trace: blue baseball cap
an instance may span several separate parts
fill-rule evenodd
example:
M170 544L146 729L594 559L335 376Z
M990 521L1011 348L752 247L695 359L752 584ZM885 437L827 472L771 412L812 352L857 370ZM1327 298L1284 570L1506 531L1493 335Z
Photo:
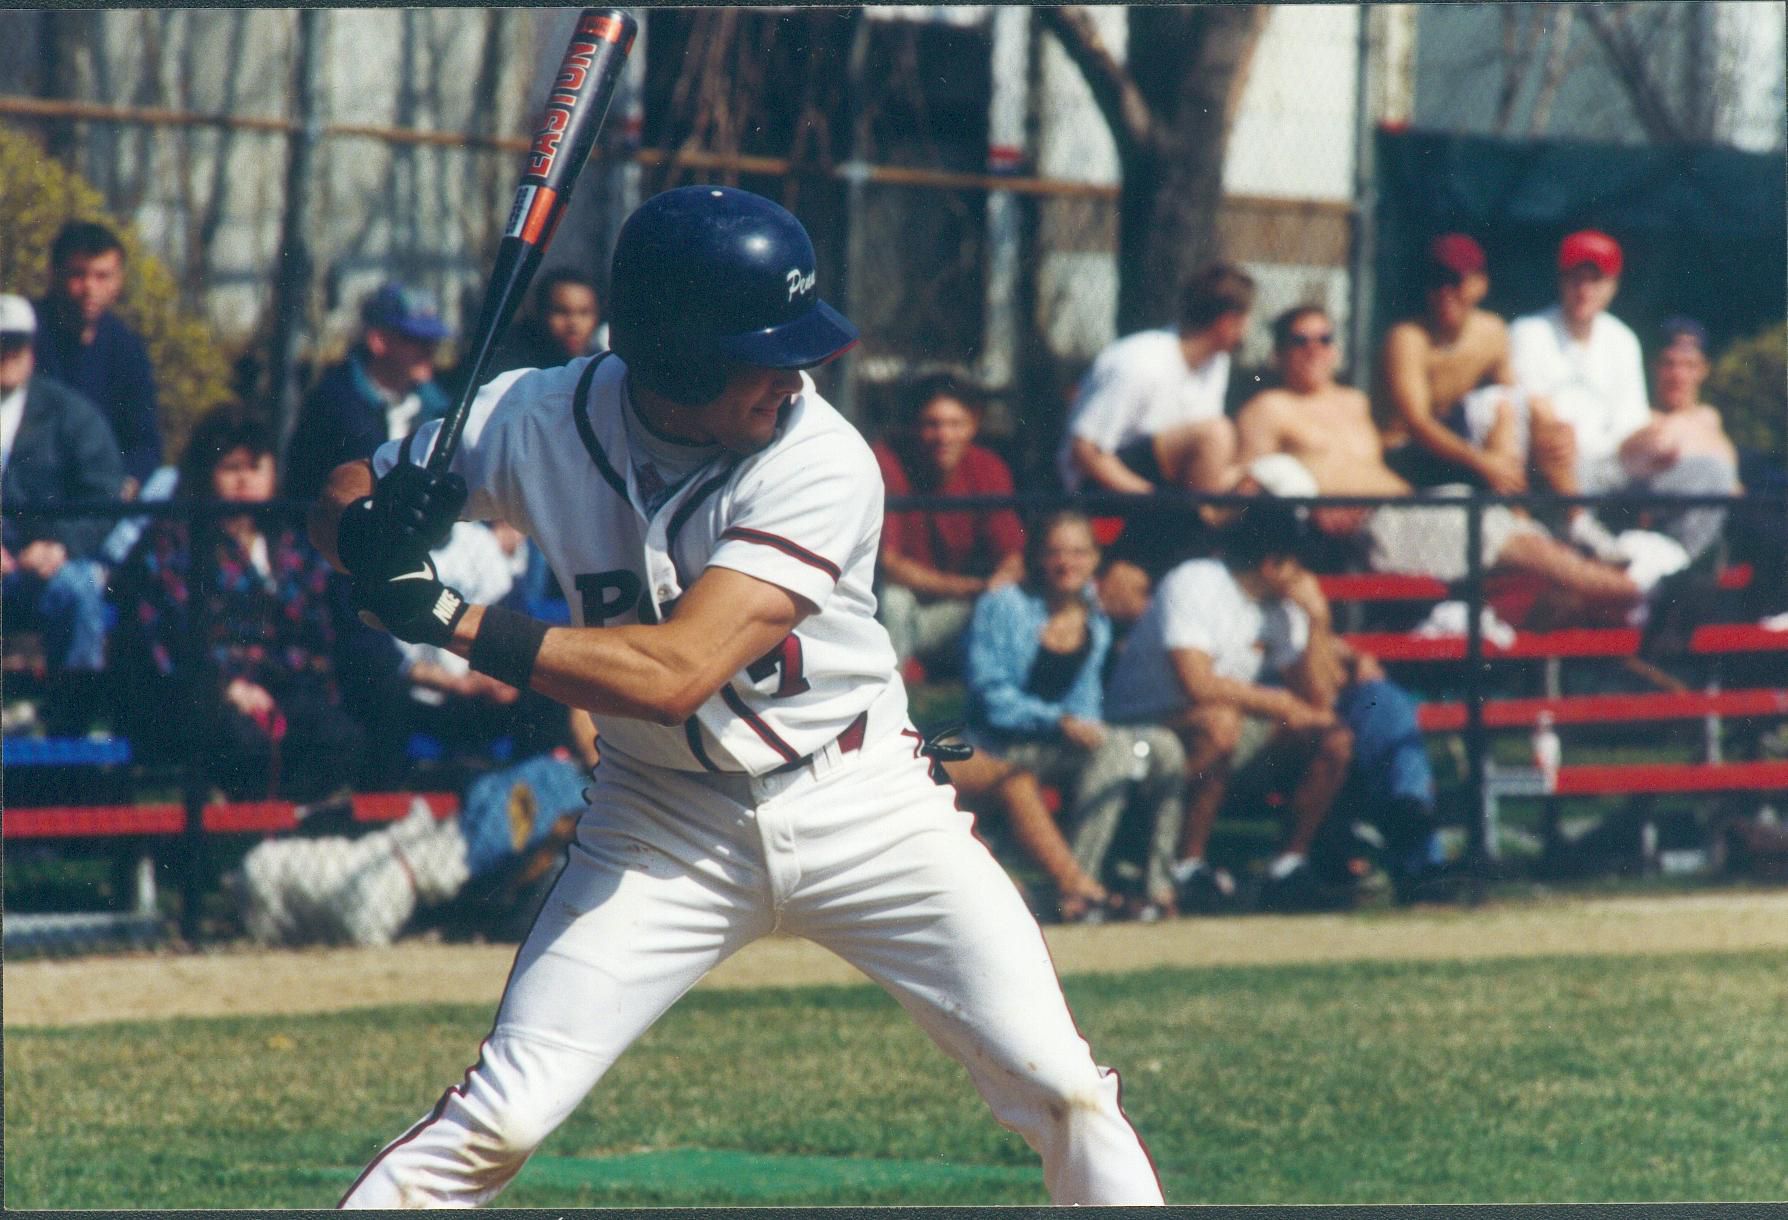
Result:
M393 331L409 339L425 342L436 342L446 339L452 332L442 320L433 299L427 294L395 282L387 282L374 291L362 304L361 313L363 325Z

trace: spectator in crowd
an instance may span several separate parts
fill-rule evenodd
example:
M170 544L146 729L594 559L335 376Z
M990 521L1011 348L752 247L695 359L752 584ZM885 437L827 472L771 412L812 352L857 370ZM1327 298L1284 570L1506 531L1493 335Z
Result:
M1234 879L1206 860L1207 844L1232 776L1252 762L1284 792L1290 821L1281 848L1269 864L1261 903L1268 908L1308 904L1318 889L1307 855L1346 777L1353 747L1351 734L1334 711L1336 659L1345 651L1333 636L1326 602L1301 560L1303 527L1289 507L1266 504L1245 508L1223 533L1221 559L1188 560L1163 578L1148 609L1135 626L1117 662L1107 692L1107 715L1116 724L1166 723L1177 731L1185 747L1188 782L1184 828L1174 869L1181 911L1211 911L1234 900Z
M512 332L511 339L493 362L491 374L515 368L551 368L591 353L602 328L600 298L595 285L584 275L568 268L559 268L542 275L531 292L532 310Z
M384 441L407 435L422 423L445 413L449 400L433 379L435 351L450 333L429 297L391 281L374 290L361 305L361 336L346 358L326 371L306 396L285 453L284 493L295 499L314 500L337 464L369 456ZM337 643L337 672L346 705L367 731L367 782L381 787L399 780L412 704L393 639L350 616ZM332 595L346 598L346 581L337 579Z
M975 598L990 589L1010 584L1023 574L1024 533L1014 512L903 510L886 514L881 542L878 616L887 628L899 661L935 659L954 648L972 613ZM921 378L907 390L899 433L873 446L888 496L918 495L952 497L1014 494L1010 469L998 455L974 442L985 410L980 394L964 381L946 372Z
M1320 306L1302 305L1283 312L1273 323L1274 347L1282 384L1250 399L1237 415L1244 475L1236 490L1287 496L1409 496L1413 488L1387 465L1365 394L1337 383L1332 319ZM1500 506L1488 506L1482 516L1484 566L1526 571L1538 578L1552 599L1552 612L1564 620L1620 618L1640 599L1641 591L1667 572L1646 558L1625 570L1584 556L1550 536L1540 524ZM1319 508L1313 518L1319 530L1334 536L1362 536L1369 545L1368 561L1375 570L1421 574L1452 582L1466 575L1466 513L1460 508L1386 506L1375 509ZM1434 498L1469 490L1456 484L1429 490Z
M53 733L84 733L87 719L96 709L106 644L105 569L95 557L110 525L105 517L8 517L4 521L0 560L4 592L3 615L7 631L42 629L46 644L46 663L53 679L45 720ZM49 507L81 501L117 500L124 477L116 440L99 409L71 388L34 372L35 311L23 297L0 294L0 497L8 507Z
M1622 446L1649 418L1643 362L1639 341L1630 328L1607 311L1618 290L1623 264L1622 248L1612 237L1592 229L1569 234L1560 245L1558 260L1559 303L1543 311L1517 318L1510 328L1511 365L1518 384L1530 394L1547 398L1563 428L1558 444L1571 454L1578 485L1590 495L1612 490L1622 483L1618 454Z
M1566 236L1558 250L1559 305L1515 320L1511 327L1511 360L1517 383L1531 396L1548 401L1551 419L1534 418L1532 442L1537 455L1546 451L1574 471L1575 483L1554 482L1559 493L1605 494L1632 488L1688 494L1720 494L1731 489L1724 472L1697 462L1675 463L1656 471L1645 465L1649 444L1641 435L1650 419L1641 346L1630 328L1607 311L1618 291L1624 253L1612 236L1586 229ZM1571 514L1570 539L1599 557L1617 562L1624 557L1619 543L1594 513L1579 511Z
M1432 239L1421 264L1426 305L1422 314L1393 324L1385 337L1379 362L1379 394L1388 414L1386 464L1415 487L1463 483L1508 495L1527 491L1526 405L1514 386L1507 327L1500 317L1479 307L1490 287L1483 248L1467 234L1451 233Z
M371 294L361 306L362 336L345 359L326 371L304 400L285 456L285 490L292 498L314 500L337 464L369 456L381 443L407 435L422 423L446 413L447 397L434 382L436 350L450 332L427 296L396 283L386 283Z
M125 251L117 236L102 224L78 220L64 226L52 243L49 294L39 303L35 350L37 371L75 389L99 408L116 440L127 477L123 498L131 498L160 463L162 449L157 417L157 388L144 341L112 311L126 284Z
M1058 470L1068 490L1147 494L1163 488L1226 492L1234 482L1236 441L1233 425L1225 413L1232 355L1245 339L1256 288L1251 276L1231 263L1214 263L1196 273L1183 291L1178 324L1122 337L1099 355L1080 386L1058 457ZM1140 605L1150 582L1184 557L1198 525L1182 513L1127 515L1127 526L1115 545L1101 590L1113 605Z
M970 740L978 746L992 772L981 780L999 786L1008 806L1019 805L1014 828L1050 822L1037 785L1049 784L1063 793L1067 843L1056 833L1019 835L1058 888L1062 918L1075 922L1105 916L1111 898L1102 881L1106 860L1131 799L1148 814L1151 829L1142 911L1157 917L1173 912L1175 897L1171 868L1176 858L1185 758L1171 730L1144 725L1122 728L1104 723L1102 677L1112 638L1111 624L1099 608L1091 580L1099 557L1089 521L1076 511L1052 515L1031 533L1025 583L992 589L977 601L966 642Z
M277 792L301 800L319 797L355 780L364 744L361 730L342 706L333 662L340 608L330 595L330 566L305 540L302 523L246 512L209 520L162 518L151 525L116 578L115 595L121 612L116 654L124 729L149 755L197 752L212 763L212 781L233 799L258 798ZM239 406L212 411L195 428L181 463L178 497L193 503L264 504L276 497L275 442L270 425Z
M1622 446L1621 459L1626 474L1636 488L1653 491L1688 491L1691 487L1710 494L1732 494L1740 490L1737 449L1725 432L1719 411L1701 399L1701 390L1709 372L1706 331L1695 319L1674 316L1662 325L1652 368L1656 407L1649 421ZM1726 511L1711 507L1645 513L1648 523L1679 541L1693 559L1704 553L1720 538Z

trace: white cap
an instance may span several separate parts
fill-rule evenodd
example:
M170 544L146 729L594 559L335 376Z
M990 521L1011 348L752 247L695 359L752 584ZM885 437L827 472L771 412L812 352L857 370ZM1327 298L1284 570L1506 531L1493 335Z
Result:
M0 333L32 335L36 329L36 314L28 300L21 296L9 293L0 295Z
M1319 488L1313 476L1303 464L1289 454L1277 453L1259 457L1248 465L1246 473L1258 483L1267 495L1282 498L1313 498L1319 496Z

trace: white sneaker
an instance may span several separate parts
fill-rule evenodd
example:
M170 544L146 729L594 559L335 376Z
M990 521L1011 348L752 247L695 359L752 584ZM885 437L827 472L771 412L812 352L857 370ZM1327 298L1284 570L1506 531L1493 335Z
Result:
M1649 594L1659 581L1686 568L1690 561L1687 551L1671 537L1651 531L1629 530L1621 533L1615 540L1615 546L1628 577L1644 593Z
M1568 531L1569 541L1603 562L1619 565L1626 561L1619 548L1617 538L1591 512L1583 511L1570 521Z
M1428 617L1410 633L1418 638L1446 638L1467 635L1469 621L1467 605L1462 601L1454 600L1435 604ZM1506 648L1511 646L1517 638L1516 630L1497 615L1493 607L1486 605L1481 608L1480 629L1483 639L1498 647Z

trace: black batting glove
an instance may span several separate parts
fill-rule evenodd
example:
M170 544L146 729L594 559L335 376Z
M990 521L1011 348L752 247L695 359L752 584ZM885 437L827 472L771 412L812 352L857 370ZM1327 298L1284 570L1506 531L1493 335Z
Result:
M445 646L451 641L454 629L469 607L462 595L439 580L434 563L425 555L415 565L383 576L356 576L353 583L353 602L358 615L369 626L386 632L407 643Z
M353 501L344 511L337 531L337 551L344 568L354 575L372 575L413 568L418 561L446 540L469 495L463 478L455 473L436 474L408 462L400 463L377 482L372 496Z

